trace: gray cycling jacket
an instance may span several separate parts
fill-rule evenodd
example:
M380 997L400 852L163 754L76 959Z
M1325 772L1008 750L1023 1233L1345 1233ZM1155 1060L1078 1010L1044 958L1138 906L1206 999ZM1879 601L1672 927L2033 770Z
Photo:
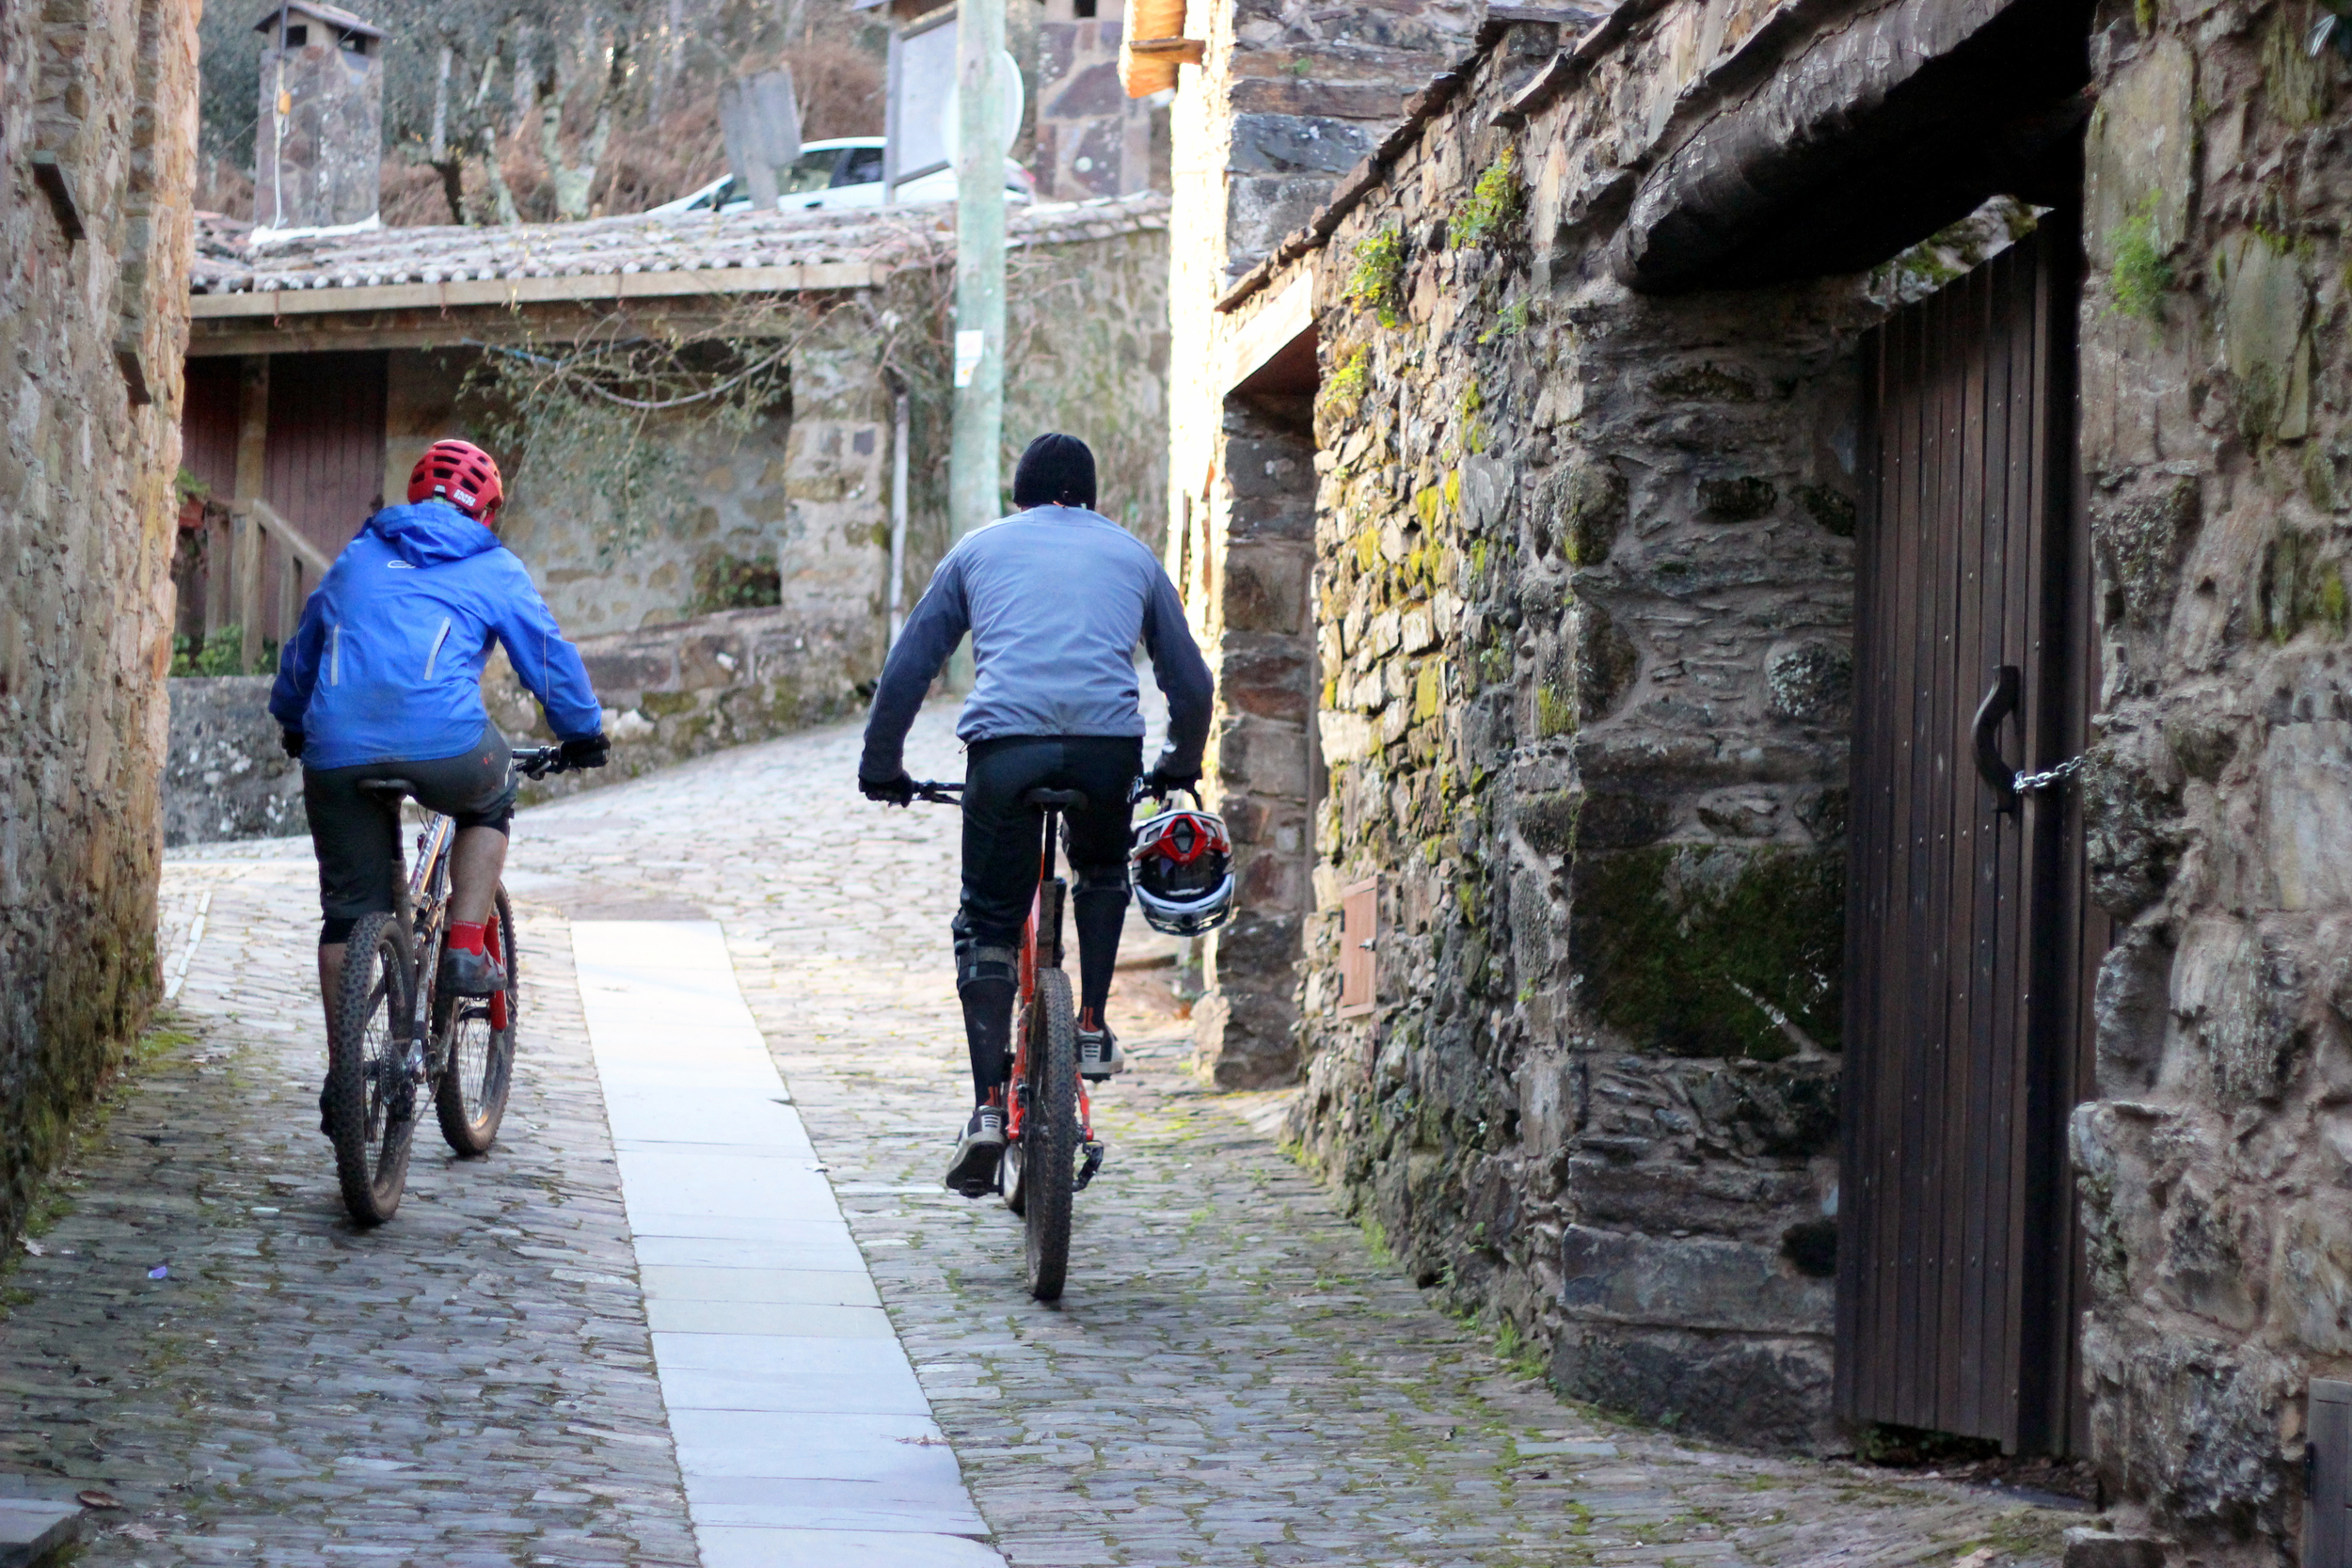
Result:
M889 655L871 706L860 776L886 780L901 771L903 739L931 682L967 629L973 636L976 683L956 728L966 743L1011 736L1143 736L1133 649L1141 641L1168 705L1168 738L1159 761L1172 774L1197 776L1210 722L1213 683L1172 583L1149 547L1094 511L1042 505L974 531L948 551Z

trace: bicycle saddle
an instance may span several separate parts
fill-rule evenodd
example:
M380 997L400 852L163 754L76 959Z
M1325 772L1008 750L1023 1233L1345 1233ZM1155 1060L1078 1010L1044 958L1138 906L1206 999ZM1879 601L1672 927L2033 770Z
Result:
M1025 792L1021 799L1024 804L1041 809L1084 810L1088 807L1088 797L1081 791L1036 787Z
M411 781L400 778L385 778L359 782L357 787L363 794L381 800L394 801L414 794L417 788Z

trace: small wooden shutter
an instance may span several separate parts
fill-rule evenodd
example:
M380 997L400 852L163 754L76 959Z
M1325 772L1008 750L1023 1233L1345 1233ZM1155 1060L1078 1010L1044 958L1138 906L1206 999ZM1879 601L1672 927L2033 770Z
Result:
M1345 1017L1371 1013L1376 1006L1377 880L1369 879L1351 884L1343 890L1340 1015Z
M2305 1568L2352 1568L2352 1382L2314 1379L2309 1385L2308 1419L2308 1520L2302 1558Z

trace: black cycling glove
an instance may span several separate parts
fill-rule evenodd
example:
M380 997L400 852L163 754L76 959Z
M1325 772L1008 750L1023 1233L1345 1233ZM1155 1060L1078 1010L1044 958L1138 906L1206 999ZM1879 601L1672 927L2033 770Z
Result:
M281 748L290 758L299 759L303 753L306 742L304 733L298 730L281 728Z
M598 768L607 766L610 741L602 732L591 736L565 740L561 744L561 754L565 766L576 768Z
M1164 798L1172 792L1181 791L1196 794L1200 776L1197 771L1189 774L1171 771L1164 764L1155 767L1146 775L1143 782L1146 792L1155 797Z
M860 792L869 800L903 807L910 806L914 795L914 784L910 775L902 768L893 776L885 778L870 778L861 773L859 780Z

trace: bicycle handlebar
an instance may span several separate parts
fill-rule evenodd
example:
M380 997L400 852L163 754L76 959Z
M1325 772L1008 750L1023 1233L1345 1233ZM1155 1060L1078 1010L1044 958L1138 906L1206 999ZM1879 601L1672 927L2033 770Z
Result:
M961 782L911 780L914 799L943 804L961 804L961 796L966 785ZM1196 789L1179 788L1154 794L1148 786L1145 778L1138 776L1130 789L1128 800L1130 805L1149 797L1165 801L1172 795L1181 793L1191 797L1197 808L1200 798Z
M539 780L549 775L580 770L577 765L564 761L561 745L514 749L511 753L514 766L531 779Z

